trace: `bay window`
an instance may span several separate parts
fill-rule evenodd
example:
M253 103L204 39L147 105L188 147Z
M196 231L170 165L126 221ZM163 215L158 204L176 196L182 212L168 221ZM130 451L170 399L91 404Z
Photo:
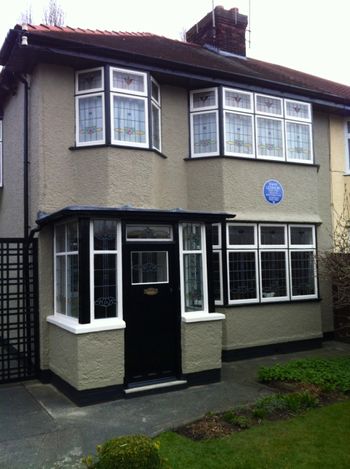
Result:
M191 157L219 156L222 147L223 155L230 156L301 163L313 163L312 134L311 105L307 103L235 89L222 87L191 91L190 95Z
M160 90L159 85L147 73L126 69L110 67L100 67L76 72L76 146L83 146L108 144L149 149L161 150L161 113Z

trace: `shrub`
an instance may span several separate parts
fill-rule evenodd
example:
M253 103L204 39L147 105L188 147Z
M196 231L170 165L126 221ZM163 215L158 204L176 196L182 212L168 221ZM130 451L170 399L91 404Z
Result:
M165 467L159 453L159 444L148 437L141 435L135 435L131 436L125 436L112 439L97 447L97 457L93 457L89 456L83 460L84 464L90 469L160 469Z
M228 422L232 425L239 427L241 429L248 429L252 424L251 420L247 417L242 415L238 415L235 411L231 410L224 413L223 416L224 421Z
M303 411L303 410L317 406L319 402L317 398L308 391L304 391L302 392L298 392L287 394L276 394L262 398L255 403L253 410L253 414L255 418L261 419L267 416L280 413L298 413Z

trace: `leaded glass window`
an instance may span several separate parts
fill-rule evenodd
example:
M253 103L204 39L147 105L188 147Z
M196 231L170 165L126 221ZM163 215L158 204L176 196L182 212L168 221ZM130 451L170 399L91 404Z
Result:
M228 109L233 109L242 111L246 111L250 112L253 111L253 106L252 93L249 93L238 90L224 88L224 107Z
M148 145L147 124L147 103L146 99L142 98L129 97L120 95L112 95L112 143L131 143L135 145L144 147Z
M136 94L145 95L147 94L146 83L146 74L129 70L123 69L116 69L112 68L111 71L112 76L111 85L111 90L114 91L124 92L128 94Z
M270 96L255 94L256 102L256 112L258 113L276 116L282 116L283 114L282 103L282 99Z
M229 297L230 301L240 302L244 302L257 300L258 293L257 288L257 280L256 252L254 251L232 251L228 253L229 292Z
M295 122L286 122L286 141L287 159L291 160L295 160L306 161L310 162L312 158L311 137L311 126L308 124L299 123Z
M229 246L236 246L240 247L244 246L251 247L256 247L256 225L249 225L229 224L227 228L228 230L228 239L227 241Z
M311 296L315 295L316 291L315 264L315 255L313 251L293 251L290 252L291 263L292 297L303 297L311 295Z
M84 96L79 96L76 98L77 102L77 143L87 145L103 143L105 138L104 117L104 110L103 93L99 94L91 94Z
M135 251L131 253L131 266L132 284L145 284L168 283L168 253L165 251Z
M160 151L161 149L161 121L160 123L161 116L160 109L156 104L152 102L152 144L154 148Z
M254 147L253 124L253 116L225 111L224 117L225 121L225 149L227 154L247 156L254 156Z
M286 247L286 225L260 225L260 245L265 246L271 246Z
M272 300L276 298L281 299L288 298L287 262L286 251L260 251L261 261L261 293L262 299L267 299Z
M212 224L212 247L213 251L212 256L212 273L215 304L219 305L223 305L223 289L222 266L222 246L221 223Z
M55 240L54 244L55 256L55 270L54 274L55 294L55 312L73 318L78 318L79 312L79 278L78 255L78 226L76 222L72 222L64 224L55 225Z
M169 241L173 239L172 230L172 226L168 225L143 224L145 225L126 225L126 239L129 241L154 241L167 240Z
M217 88L210 88L212 89L207 89L195 91L191 91L191 110L196 111L194 110L199 110L212 109L217 108Z
M259 157L263 157L273 159L284 159L284 151L283 130L282 121L278 119L274 119L259 117L257 117L257 153Z
M311 121L311 106L310 104L292 100L285 100L285 114L286 118L295 120L304 121Z
M309 246L314 247L315 243L314 226L305 226L301 225L299 226L290 226L290 245L300 247L305 246Z
M193 155L209 155L207 156L218 154L218 115L216 111L212 112L195 113L191 115L192 131L192 137Z
M102 91L104 87L104 82L103 84L104 76L104 72L103 68L97 68L93 69L87 70L77 72L76 77L76 93L82 93L98 91Z

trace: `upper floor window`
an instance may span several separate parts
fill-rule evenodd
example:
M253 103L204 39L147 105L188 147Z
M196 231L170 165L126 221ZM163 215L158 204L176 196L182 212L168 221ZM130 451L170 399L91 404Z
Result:
M350 121L346 121L345 126L345 140L346 150L345 148L346 160L345 169L346 173L350 173Z
M83 146L105 144L112 144L135 147L161 149L161 111L160 88L156 81L146 73L127 69L109 67L105 68L100 67L76 72L76 146Z
M0 187L2 187L3 183L3 160L2 156L3 152L3 134L2 125L2 121L0 118Z
M225 88L214 88L192 91L190 95L190 100L192 157L209 156L219 156L222 147L225 155L279 161L286 161L306 163L313 163L311 112L311 106L307 103L234 89ZM218 92L222 93L222 100L218 99Z

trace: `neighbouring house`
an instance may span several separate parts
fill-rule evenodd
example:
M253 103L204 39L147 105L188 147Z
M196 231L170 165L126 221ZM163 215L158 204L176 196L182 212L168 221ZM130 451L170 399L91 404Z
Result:
M317 276L316 252L331 248L332 204L330 153L344 154L344 120L350 120L350 87L245 56L246 15L218 7L187 32L187 43L145 33L127 33L44 26L17 26L9 32L0 52L1 157L0 226L1 279L0 372L3 381L34 375L51 381L79 405L146 391L220 381L221 361L318 346L334 332L330 282Z

